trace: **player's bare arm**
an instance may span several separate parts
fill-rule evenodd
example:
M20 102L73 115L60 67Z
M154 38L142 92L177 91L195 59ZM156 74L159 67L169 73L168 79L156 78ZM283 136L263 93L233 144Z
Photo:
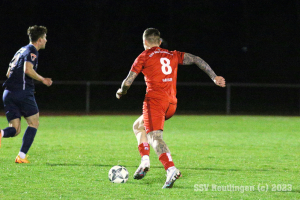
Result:
M24 65L24 70L25 74L32 78L33 79L34 79L41 82L46 85L49 86L53 85L52 84L52 82L51 78L45 78L38 74L33 68L33 64L30 62L25 62Z
M116 94L116 96L119 100L121 97L121 96L126 94L128 89L129 89L133 82L137 76L138 74L134 72L130 71L128 75L124 80L122 83L121 88L119 88Z
M202 59L200 57L193 55L189 53L185 53L184 56L183 65L188 65L195 64L209 76L215 83L217 85L221 87L225 87L226 85L225 79L221 76L217 76L210 66Z
M8 70L6 76L8 79L10 75L10 67L8 67Z

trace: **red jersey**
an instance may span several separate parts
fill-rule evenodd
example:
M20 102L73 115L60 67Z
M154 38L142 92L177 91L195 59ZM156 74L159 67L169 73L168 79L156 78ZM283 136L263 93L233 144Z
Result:
M184 54L183 52L175 51L171 51L158 47L152 47L152 48L144 51L137 57L130 70L138 74L141 72L144 74L144 78L147 86L147 90L146 97L161 99L167 100L172 103L177 103L176 92L177 74L178 68L178 64L183 64Z

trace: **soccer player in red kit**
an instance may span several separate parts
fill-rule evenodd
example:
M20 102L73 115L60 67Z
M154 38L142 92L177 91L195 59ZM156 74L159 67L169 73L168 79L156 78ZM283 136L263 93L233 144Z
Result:
M149 28L144 31L143 38L143 42L145 50L138 56L133 64L129 73L122 83L121 88L117 91L116 96L118 99L125 95L135 79L140 72L144 73L144 77L147 87L145 98L143 104L143 115L136 120L133 125L133 130L136 136L138 143L138 148L142 158L141 163L134 175L134 179L142 179L146 174L150 168L150 162L149 158L150 148L149 144L152 146L164 167L167 172L167 178L163 188L171 188L176 180L181 176L181 172L174 165L169 149L163 139L163 132L164 122L173 116L176 110L177 105L176 90L177 75L178 65L188 65L195 64L201 69L208 74L215 84L221 87L226 87L225 80L222 76L217 76L207 63L199 57L195 56L191 54L177 51L170 51L166 49L160 48L161 40L159 31L153 28Z

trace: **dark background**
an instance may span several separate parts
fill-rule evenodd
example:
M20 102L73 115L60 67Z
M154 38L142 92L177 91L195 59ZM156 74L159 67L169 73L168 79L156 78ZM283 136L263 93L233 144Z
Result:
M22 0L1 0L0 5L0 49L1 71L0 80L6 80L5 76L9 62L17 50L28 43L26 32L28 27L34 25L45 25L48 29L46 49L40 51L38 73L46 77L52 77L54 85L48 89L42 85L37 85L37 101L41 110L85 110L85 86L69 86L55 85L55 81L117 81L121 82L126 77L135 58L143 51L142 34L147 27L154 27L159 29L164 40L162 47L191 53L200 56L213 68L217 75L225 77L227 83L258 83L281 84L300 84L300 2L296 0L242 0L154 1L113 1L103 0L99 1L57 0L46 1ZM240 87L232 89L232 113L243 114L299 114L300 95L299 88L246 88ZM214 87L186 86L178 86L178 112L215 113L225 113L226 89ZM91 111L141 110L142 101L145 90L145 86L133 86L123 101L116 101L115 93L119 86L115 85L105 86L91 85ZM184 66L179 68L178 82L198 82L202 83L211 82L208 76L195 66ZM139 75L136 81L143 81L143 76Z

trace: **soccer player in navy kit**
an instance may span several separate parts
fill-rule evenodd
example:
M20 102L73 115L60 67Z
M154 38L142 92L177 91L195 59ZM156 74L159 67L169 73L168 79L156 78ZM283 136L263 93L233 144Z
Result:
M21 131L21 116L24 116L27 122L28 126L24 134L21 148L19 153L15 160L16 163L29 163L26 155L35 137L39 123L39 110L35 100L34 91L35 89L33 79L41 82L47 86L51 86L52 82L51 78L45 78L36 72L38 64L38 52L40 49L44 49L47 41L46 36L47 32L47 28L43 26L35 26L37 25L28 28L27 33L29 37L30 43L17 51L9 65L9 67L6 76L8 78L3 85L5 89L3 93L3 98L4 108L9 125L10 126L2 130L1 129L0 140L0 147L2 138L16 137Z

